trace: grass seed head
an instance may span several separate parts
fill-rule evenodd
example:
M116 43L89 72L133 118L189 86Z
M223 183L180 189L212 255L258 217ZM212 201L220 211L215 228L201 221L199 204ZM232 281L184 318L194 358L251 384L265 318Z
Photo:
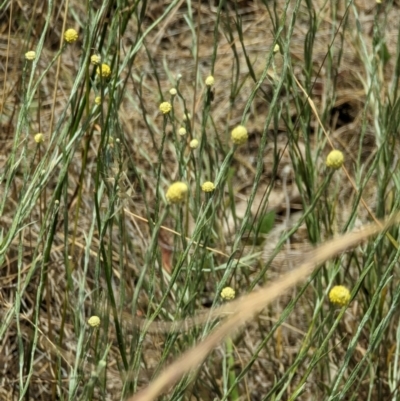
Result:
M350 300L350 291L345 287L341 285L337 285L339 286L335 286L330 290L329 294L329 298L331 302L335 305L340 306L344 306L348 304Z
M182 182L174 182L168 189L166 195L167 201L170 203L180 203L184 201L186 197L188 191L188 187L186 183Z

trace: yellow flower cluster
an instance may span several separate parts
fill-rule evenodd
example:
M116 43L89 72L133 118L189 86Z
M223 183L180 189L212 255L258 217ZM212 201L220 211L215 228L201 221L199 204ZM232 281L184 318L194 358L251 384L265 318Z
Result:
M64 40L68 43L74 43L78 38L78 34L76 30L71 28L66 31L65 30L64 36Z
M348 304L350 300L350 291L345 287L341 285L337 285L339 286L335 286L330 290L329 294L329 298L332 303L338 306L344 306Z
M162 102L159 107L159 110L164 114L168 114L171 110L172 109L172 105L168 102Z
M221 292L221 298L224 300L231 300L235 298L235 290L230 287L225 287Z
M92 64L95 65L99 65L101 61L101 57L99 55L95 54L93 54L90 58Z
M207 77L205 81L206 86L212 87L213 86L215 82L214 77L210 75L210 76Z
M339 150L332 150L328 155L326 161L327 168L328 167L334 169L338 169L342 166L344 161L344 157L343 153Z
M186 183L182 182L174 182L168 189L166 194L166 198L169 203L179 203L184 201L186 197L186 195L188 191L188 187Z
M189 144L190 148L195 149L199 146L199 141L196 139L192 139Z
M244 126L240 125L238 126L232 130L231 134L231 138L232 142L236 145L241 145L247 142L248 136L247 130Z
M209 181L202 183L202 190L205 192L213 192L215 190L215 186L214 183L213 183Z
M101 96L96 96L95 99L96 100L94 100L96 105L100 105L101 103Z
M43 143L44 141L44 137L43 133L37 133L34 137L35 142L38 144Z
M29 61L33 61L36 57L36 52L34 51L29 51L25 53L25 59Z
M187 132L185 128L184 127L180 127L178 130L178 134L181 136L187 135L186 134Z
M88 324L92 327L98 327L100 324L100 318L98 316L94 315L95 316L91 316L88 320Z
M111 68L106 64L104 63L100 65L102 66L97 67L96 71L97 75L98 75L104 78L109 78L111 75Z

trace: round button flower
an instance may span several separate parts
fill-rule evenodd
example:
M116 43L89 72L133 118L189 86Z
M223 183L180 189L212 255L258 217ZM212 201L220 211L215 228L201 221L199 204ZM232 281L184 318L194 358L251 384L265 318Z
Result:
M96 71L97 75L98 75L104 78L109 78L111 75L111 68L106 64L104 63L100 65L102 66L97 67Z
M101 57L99 55L95 54L93 54L90 58L92 64L95 65L99 65L101 61Z
M329 294L329 298L331 302L335 305L340 306L344 306L348 304L350 300L350 291L345 287L341 285L337 285L339 286L335 286L330 290Z
M35 142L38 144L43 143L44 141L44 137L43 133L37 133L34 137Z
M328 167L334 169L338 169L342 166L344 161L344 157L343 153L339 150L332 150L328 155L326 161L327 168Z
M166 198L169 203L179 203L184 201L186 197L188 191L188 187L186 183L182 182L174 182L168 189L166 194Z
M100 105L101 103L101 96L96 96L94 102L95 100L95 104Z
M279 44L275 44L273 51L274 54L278 53L280 51L280 47Z
M206 86L212 87L213 86L215 82L214 77L210 75L210 76L207 77L205 81Z
M199 141L196 139L192 139L189 144L190 148L195 149L199 146Z
M65 30L64 36L64 40L68 43L74 43L78 38L78 34L76 30L71 28L66 31Z
M29 61L33 61L36 57L36 52L34 51L29 51L25 53L25 59Z
M91 316L88 320L88 324L92 327L98 327L100 324L100 319L99 317L94 315L95 316Z
M214 191L215 190L215 186L214 183L213 183L209 181L202 183L202 189L204 192L208 192L209 193Z
M171 88L169 91L169 92L171 96L175 96L177 94L177 90L175 88Z
M241 145L247 142L248 136L247 130L244 126L240 125L238 126L232 130L231 134L231 138L232 142L236 145Z
M171 111L172 107L170 103L168 102L162 102L159 107L159 109L163 114L167 114Z
M181 137L182 136L186 135L187 132L185 128L184 127L180 127L182 128L179 128L178 133Z
M221 298L224 300L231 300L235 298L235 290L230 287L225 287L221 292Z

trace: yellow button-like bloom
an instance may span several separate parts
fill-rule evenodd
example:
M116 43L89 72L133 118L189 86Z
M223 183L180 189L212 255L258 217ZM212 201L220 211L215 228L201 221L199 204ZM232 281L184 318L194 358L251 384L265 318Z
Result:
M175 88L171 88L169 91L170 95L173 96L177 95L177 90Z
M109 78L111 75L111 68L106 64L104 63L100 65L102 66L97 67L96 71L97 75L101 76L104 78Z
M91 327L98 327L100 324L100 319L99 317L94 315L89 318L88 323Z
M238 126L232 130L231 135L232 142L236 145L241 145L247 142L248 136L247 130L244 126L240 125Z
M196 139L192 139L189 144L190 148L195 149L199 146L199 141Z
M210 87L214 85L215 81L213 75L212 77L211 75L207 77L205 81L205 84Z
M184 127L180 127L182 128L179 128L178 133L181 137L182 136L186 135L187 132L185 128Z
M68 43L74 43L78 38L78 34L76 30L71 28L66 31L65 30L64 36L64 40Z
M202 183L202 190L205 192L213 192L215 190L215 186L214 183L213 183L209 181Z
M94 102L95 100L95 104L100 105L101 103L101 96L96 96Z
M170 103L168 102L162 102L159 107L159 109L163 114L167 114L171 111L172 107Z
M230 287L225 287L221 292L221 298L224 300L231 300L235 298L235 290Z
M338 169L342 166L344 161L344 157L343 153L339 150L332 150L328 155L326 161L327 168L328 167L334 169Z
M92 64L97 65L99 65L101 61L101 57L99 55L95 54L93 54L90 58Z
M279 44L276 44L274 47L273 52L274 54L279 52L280 51L280 47Z
M25 53L25 59L29 61L33 61L36 57L36 52L34 51L29 51Z
M188 191L188 187L186 183L182 182L174 182L168 189L166 194L166 198L169 203L179 203L184 201L186 197L186 195Z
M43 142L44 142L44 135L41 133L37 133L34 137L35 142L39 144Z
M329 294L329 298L332 303L339 306L344 306L348 304L350 300L350 291L345 287L341 285L337 285L339 286L335 286L330 290Z

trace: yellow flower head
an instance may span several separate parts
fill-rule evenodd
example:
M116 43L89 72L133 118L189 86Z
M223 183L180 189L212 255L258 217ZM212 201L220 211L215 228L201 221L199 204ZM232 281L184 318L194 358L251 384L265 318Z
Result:
M338 169L342 166L344 161L344 157L343 153L339 150L332 150L328 155L326 161L327 168L328 167L334 169Z
M41 133L37 133L34 137L35 142L38 144L42 143L43 141L44 143L44 135Z
M109 78L111 75L111 68L106 64L104 63L100 65L102 66L97 67L96 71L97 75L98 75L104 78Z
M34 51L29 51L25 53L25 59L29 61L33 61L36 57L36 52Z
M175 96L177 94L177 90L175 88L171 88L169 91L169 92L171 96Z
M244 126L240 125L238 126L232 130L231 135L232 142L236 145L241 145L247 142L248 136L247 130Z
M166 194L166 198L169 203L179 203L184 201L186 197L186 195L188 191L188 187L186 183L182 182L174 182L168 189Z
M90 58L92 64L95 65L99 65L101 61L101 57L99 55L95 54L93 54Z
M273 52L275 54L279 52L280 51L280 47L277 43L274 47Z
M195 149L199 146L199 141L196 139L192 139L189 144L190 148Z
M94 102L95 100L95 104L100 105L101 103L101 96L96 96Z
M88 324L92 327L98 327L100 324L100 318L98 316L94 315L95 316L91 316L88 320Z
M191 119L191 114L189 113L187 113L183 115L183 121L187 121Z
M340 286L335 286L330 290L329 294L329 298L332 303L338 306L344 306L348 304L350 300L350 292L346 287L339 285Z
M213 192L215 190L215 186L214 183L213 183L209 181L202 183L202 190L205 192Z
M163 114L167 114L171 111L172 107L170 103L168 102L162 102L159 107L159 109Z
M235 298L235 290L230 287L225 287L221 292L221 298L224 300L231 300Z
M210 76L207 77L205 81L206 86L212 87L213 86L215 82L214 77L210 75Z
M64 36L64 40L68 43L74 43L78 38L78 34L76 30L71 28L66 31L65 30Z
M180 127L182 128L179 128L178 133L181 137L182 136L186 135L187 132L185 128L184 127Z

